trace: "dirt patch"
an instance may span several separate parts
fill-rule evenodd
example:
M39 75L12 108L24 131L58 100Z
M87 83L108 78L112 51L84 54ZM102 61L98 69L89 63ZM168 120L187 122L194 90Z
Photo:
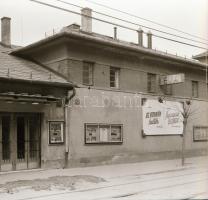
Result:
M17 192L22 189L32 189L36 191L45 190L50 190L54 189L63 190L73 190L80 186L84 185L100 183L100 182L104 182L106 181L102 178L94 176L84 175L79 175L75 176L56 176L50 177L46 179L23 180L19 180L5 183L6 184L0 184L0 193L12 193L10 194Z

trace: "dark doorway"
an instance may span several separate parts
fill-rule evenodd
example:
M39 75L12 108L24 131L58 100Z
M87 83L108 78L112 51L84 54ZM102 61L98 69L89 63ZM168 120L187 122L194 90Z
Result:
M25 121L24 117L17 117L17 159L24 160L25 158Z
M2 119L2 161L5 162L9 162L10 160L10 116L3 116Z
M0 171L7 171L14 170L29 169L36 168L40 167L40 127L40 114L34 113L0 113Z

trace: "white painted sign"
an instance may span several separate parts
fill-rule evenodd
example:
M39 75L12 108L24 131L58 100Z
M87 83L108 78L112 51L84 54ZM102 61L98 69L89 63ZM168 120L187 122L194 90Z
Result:
M163 103L159 103L158 100L146 100L143 105L142 107L143 115L143 129L144 135L168 135L179 134L183 134L183 118L182 114L183 110L183 106L182 103L178 102L168 101L164 101Z
M185 75L182 73L178 74L174 74L172 75L162 76L160 78L160 85L173 84L181 83L185 81Z

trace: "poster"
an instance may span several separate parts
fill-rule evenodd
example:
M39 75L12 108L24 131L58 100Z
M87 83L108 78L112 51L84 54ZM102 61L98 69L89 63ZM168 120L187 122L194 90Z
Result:
M51 121L49 123L49 143L52 144L57 144L64 143L64 137L63 126L63 122Z
M116 142L121 141L121 126L111 126L111 141L118 141Z
M182 103L178 102L169 101L165 101L162 103L158 102L158 100L149 100L147 99L144 103L142 107L143 117L143 129L144 135L168 135L183 134L183 118L182 114L183 110L183 106Z
M109 127L100 127L100 142L108 142L108 137Z
M98 125L86 125L86 134L85 138L86 136L85 140L86 138L86 143L94 143L98 142L98 136L97 138L98 132Z

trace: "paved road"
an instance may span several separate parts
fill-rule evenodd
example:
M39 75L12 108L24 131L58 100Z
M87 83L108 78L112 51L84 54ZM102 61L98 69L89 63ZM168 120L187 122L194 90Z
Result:
M74 190L54 191L48 191L31 195L32 194L28 193L23 194L19 193L15 194L14 199L29 200L29 199L40 200L108 200L114 200L118 199L125 200L131 200L148 199L146 200L155 199L200 199L208 199L208 168L207 164L201 165L199 166L190 164L185 167L168 169L164 170L164 169L151 172L145 172L134 171L123 175L111 176L105 178L106 182L99 183L92 186ZM2 200L9 196L2 196Z
M113 180L107 180L111 183L101 185L88 190L84 190L49 196L45 196L37 199L41 200L57 200L57 198L61 200L70 200L74 199L85 200L110 200L121 199L125 200L152 199L199 199L199 197L206 199L208 199L208 168L202 168L197 170L191 168L191 169L172 171L163 172L154 174L138 175L133 175L129 177L120 177Z

